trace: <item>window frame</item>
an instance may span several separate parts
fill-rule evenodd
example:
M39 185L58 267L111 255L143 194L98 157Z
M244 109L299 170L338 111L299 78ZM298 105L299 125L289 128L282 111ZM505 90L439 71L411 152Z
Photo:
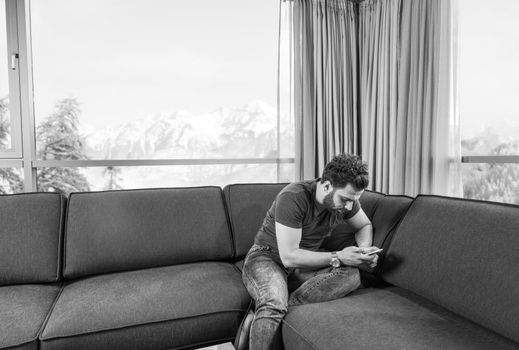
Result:
M11 126L10 134L11 140L11 148L0 151L0 160L7 159L9 160L22 158L22 154L21 111L20 96L18 92L20 91L20 67L19 50L17 4L16 0L5 0L7 52L8 67L2 67L2 69L8 68L8 87L9 109L9 118ZM1 167L6 167L3 163Z
M507 155L493 156L475 155L470 156L462 156L462 163L483 163L492 164L510 164L519 163L519 155Z

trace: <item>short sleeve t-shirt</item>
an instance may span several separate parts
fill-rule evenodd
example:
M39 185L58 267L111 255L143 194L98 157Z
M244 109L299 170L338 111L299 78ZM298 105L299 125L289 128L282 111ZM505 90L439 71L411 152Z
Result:
M315 197L317 184L320 179L292 183L287 186L279 193L268 211L261 227L255 237L255 244L267 246L278 252L275 227L276 222L292 228L301 228L302 232L300 248L315 251L319 249L324 239L329 236L335 227L352 217L360 210L360 203L355 201L350 211L339 212L327 209L324 205L317 202Z

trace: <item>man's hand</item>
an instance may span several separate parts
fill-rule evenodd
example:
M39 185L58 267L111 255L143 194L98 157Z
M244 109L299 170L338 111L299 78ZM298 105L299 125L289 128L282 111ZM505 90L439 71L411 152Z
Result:
M344 248L343 250L337 252L337 256L343 265L352 266L359 266L363 264L371 264L375 258L374 256L369 256L365 254L362 254L362 249L364 249L366 253L368 248L358 248L354 246Z
M368 270L372 269L377 266L378 258L378 254L368 255L367 254L380 248L374 246L372 247L363 247L361 248L353 246L345 248L337 253L338 257L344 265L351 266L356 266Z
M371 272L376 266L379 258L377 254L370 255L366 255L372 252L378 250L379 248L375 246L371 246L373 247L364 247L360 248L362 254L371 258L373 259L358 267L366 271Z

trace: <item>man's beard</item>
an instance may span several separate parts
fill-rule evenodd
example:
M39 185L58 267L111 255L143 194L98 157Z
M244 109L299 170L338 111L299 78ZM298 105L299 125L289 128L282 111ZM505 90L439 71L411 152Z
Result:
M335 202L334 204L333 198L335 191L333 191L329 193L324 197L323 203L326 209L327 209L330 211L340 211L335 206Z

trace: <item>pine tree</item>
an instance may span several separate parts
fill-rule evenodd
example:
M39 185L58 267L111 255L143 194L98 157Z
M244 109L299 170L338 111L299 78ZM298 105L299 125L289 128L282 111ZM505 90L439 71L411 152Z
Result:
M56 104L54 112L43 121L37 128L38 158L42 160L80 160L87 159L84 149L84 142L78 130L80 110L78 101L73 98L66 98L61 100ZM71 192L88 191L90 188L87 180L85 176L81 174L77 168L42 168L38 170L37 180L39 191L45 191L58 192L67 195Z
M22 192L23 190L23 182L21 177L19 173L15 169L7 168L0 168L0 194L4 194ZM6 149L8 146L8 140L10 125L8 118L7 120L8 104L8 98L6 97L1 99L0 100L0 149Z

